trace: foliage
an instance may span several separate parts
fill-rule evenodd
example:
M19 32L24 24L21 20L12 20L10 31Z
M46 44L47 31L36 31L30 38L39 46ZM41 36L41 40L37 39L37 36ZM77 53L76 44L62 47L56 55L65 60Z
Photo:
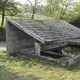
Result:
M80 3L75 3L74 8L71 10L69 12L66 17L66 19L70 22L72 22L76 24L80 24L80 19L79 21L80 17Z
M1 0L0 3L0 11L6 10L10 9L10 8L13 4L13 0L11 2L8 0Z
M3 80L79 80L80 78L80 63L73 65L75 66L67 67L63 67L55 63L51 64L46 62L43 62L39 60L33 59L22 57L17 58L17 57L10 56L6 54L6 51L0 51L0 79Z
M12 6L11 10L8 10L7 13L8 16L19 16L20 12L21 14L21 9L17 7L22 5L20 4L22 3L17 2L13 3L16 4Z
M73 22L75 23L73 24L80 24L80 3L77 3L75 8L74 11L75 13L76 11L76 16Z
M5 11L6 11L12 7L13 5L13 0L9 1L10 0L1 0L0 3L0 11L2 15L2 19L1 26L4 26L4 21Z
M17 14L19 11L17 8L16 4L15 6L16 2L15 4L14 0L9 0L11 1L7 0L1 0L0 3L0 11L2 15L2 19L1 26L4 26L4 17L7 11L8 13L8 14L12 15L12 16ZM9 14L9 12L10 12L10 13Z
M38 8L36 7L43 1L41 0L34 0L33 2L30 0L28 0L29 4L30 4L31 12L32 12L31 19L34 19L34 15L36 12Z
M19 15L22 15L22 17L31 18L37 19L35 18L36 15L43 16L44 19L45 15L47 20L49 19L47 18L51 18L51 20L57 19L61 19L67 21L67 22L71 22L73 25L73 22L78 23L76 24L80 23L80 19L79 21L80 17L79 18L80 13L79 15L80 12L79 5L80 7L79 3L80 5L79 1L78 3L74 2L74 0L46 0L47 2L47 4L45 5L39 5L40 2L44 0L34 0L33 4L31 0L28 0L26 4L22 5L21 8L22 13ZM36 18L38 19L40 18Z
M0 25L0 41L5 41L6 39L6 34L5 27L1 27ZM1 21L1 14L0 16L0 23Z
M34 0L34 4L31 0L28 0L26 4L22 5L20 3L16 2L15 2L12 4L8 3L10 4L5 3L7 4L3 6L4 5L0 3L1 4L0 7L1 7L0 9L1 13L4 7L5 9L4 15L5 14L6 14L12 17L16 16L14 17L19 17L21 18L22 17L31 19L30 18L34 19L32 18L37 19L42 19L40 20L44 19L43 20L47 19L48 21L48 19L51 20L58 19L62 19L66 21L72 23L70 24L77 25L79 28L80 26L79 27L80 23L80 3L76 3L72 2L75 0L46 0L47 2L47 4L45 5L38 5L44 0Z
M71 8L72 6L73 8L73 0L47 0L47 4L45 8L46 10L44 11L48 12L48 14L56 19L63 19L64 21L65 17L65 16Z
M44 8L46 13L47 13L47 15L52 17L57 15L58 17L57 13L56 15L54 14L58 11L56 10L59 10L59 4L61 0L47 0L47 4Z
M74 2L74 0L47 0L47 4L48 5L44 6L44 10L43 11L47 14L49 14L47 15L53 17L53 19L61 19L71 23L72 24L76 26L80 27L80 2Z
M5 29L4 27L0 27L0 41L5 41L6 40L6 36Z
M75 56L80 55L80 49L75 47L68 47L70 46L63 48L63 51L67 53L69 55L74 55Z

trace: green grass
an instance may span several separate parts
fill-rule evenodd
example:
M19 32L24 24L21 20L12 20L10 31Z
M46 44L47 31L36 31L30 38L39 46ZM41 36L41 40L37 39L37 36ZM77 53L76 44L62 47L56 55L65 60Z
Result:
M80 80L80 63L77 64L73 66L69 67L64 67L59 65L55 63L52 64L44 62L34 59L27 58L23 57L19 57L19 58L7 55L6 52L7 51L0 51L0 80Z

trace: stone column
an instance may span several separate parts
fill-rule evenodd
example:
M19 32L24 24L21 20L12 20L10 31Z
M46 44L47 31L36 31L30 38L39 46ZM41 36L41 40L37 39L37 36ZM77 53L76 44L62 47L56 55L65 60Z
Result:
M39 41L35 40L35 54L36 54L40 56L40 47L41 43Z

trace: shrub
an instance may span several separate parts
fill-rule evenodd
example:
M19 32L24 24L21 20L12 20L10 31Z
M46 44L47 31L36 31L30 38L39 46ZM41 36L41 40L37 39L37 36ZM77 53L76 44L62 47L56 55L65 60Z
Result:
M4 27L0 27L0 41L5 41L6 39L6 32Z

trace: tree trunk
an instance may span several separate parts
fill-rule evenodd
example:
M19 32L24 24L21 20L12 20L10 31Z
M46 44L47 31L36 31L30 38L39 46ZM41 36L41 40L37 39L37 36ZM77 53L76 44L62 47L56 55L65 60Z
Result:
M34 18L35 11L33 10L32 14L31 19L35 19Z
M5 10L3 10L2 14L2 18L1 27L5 26L4 25L4 22Z

